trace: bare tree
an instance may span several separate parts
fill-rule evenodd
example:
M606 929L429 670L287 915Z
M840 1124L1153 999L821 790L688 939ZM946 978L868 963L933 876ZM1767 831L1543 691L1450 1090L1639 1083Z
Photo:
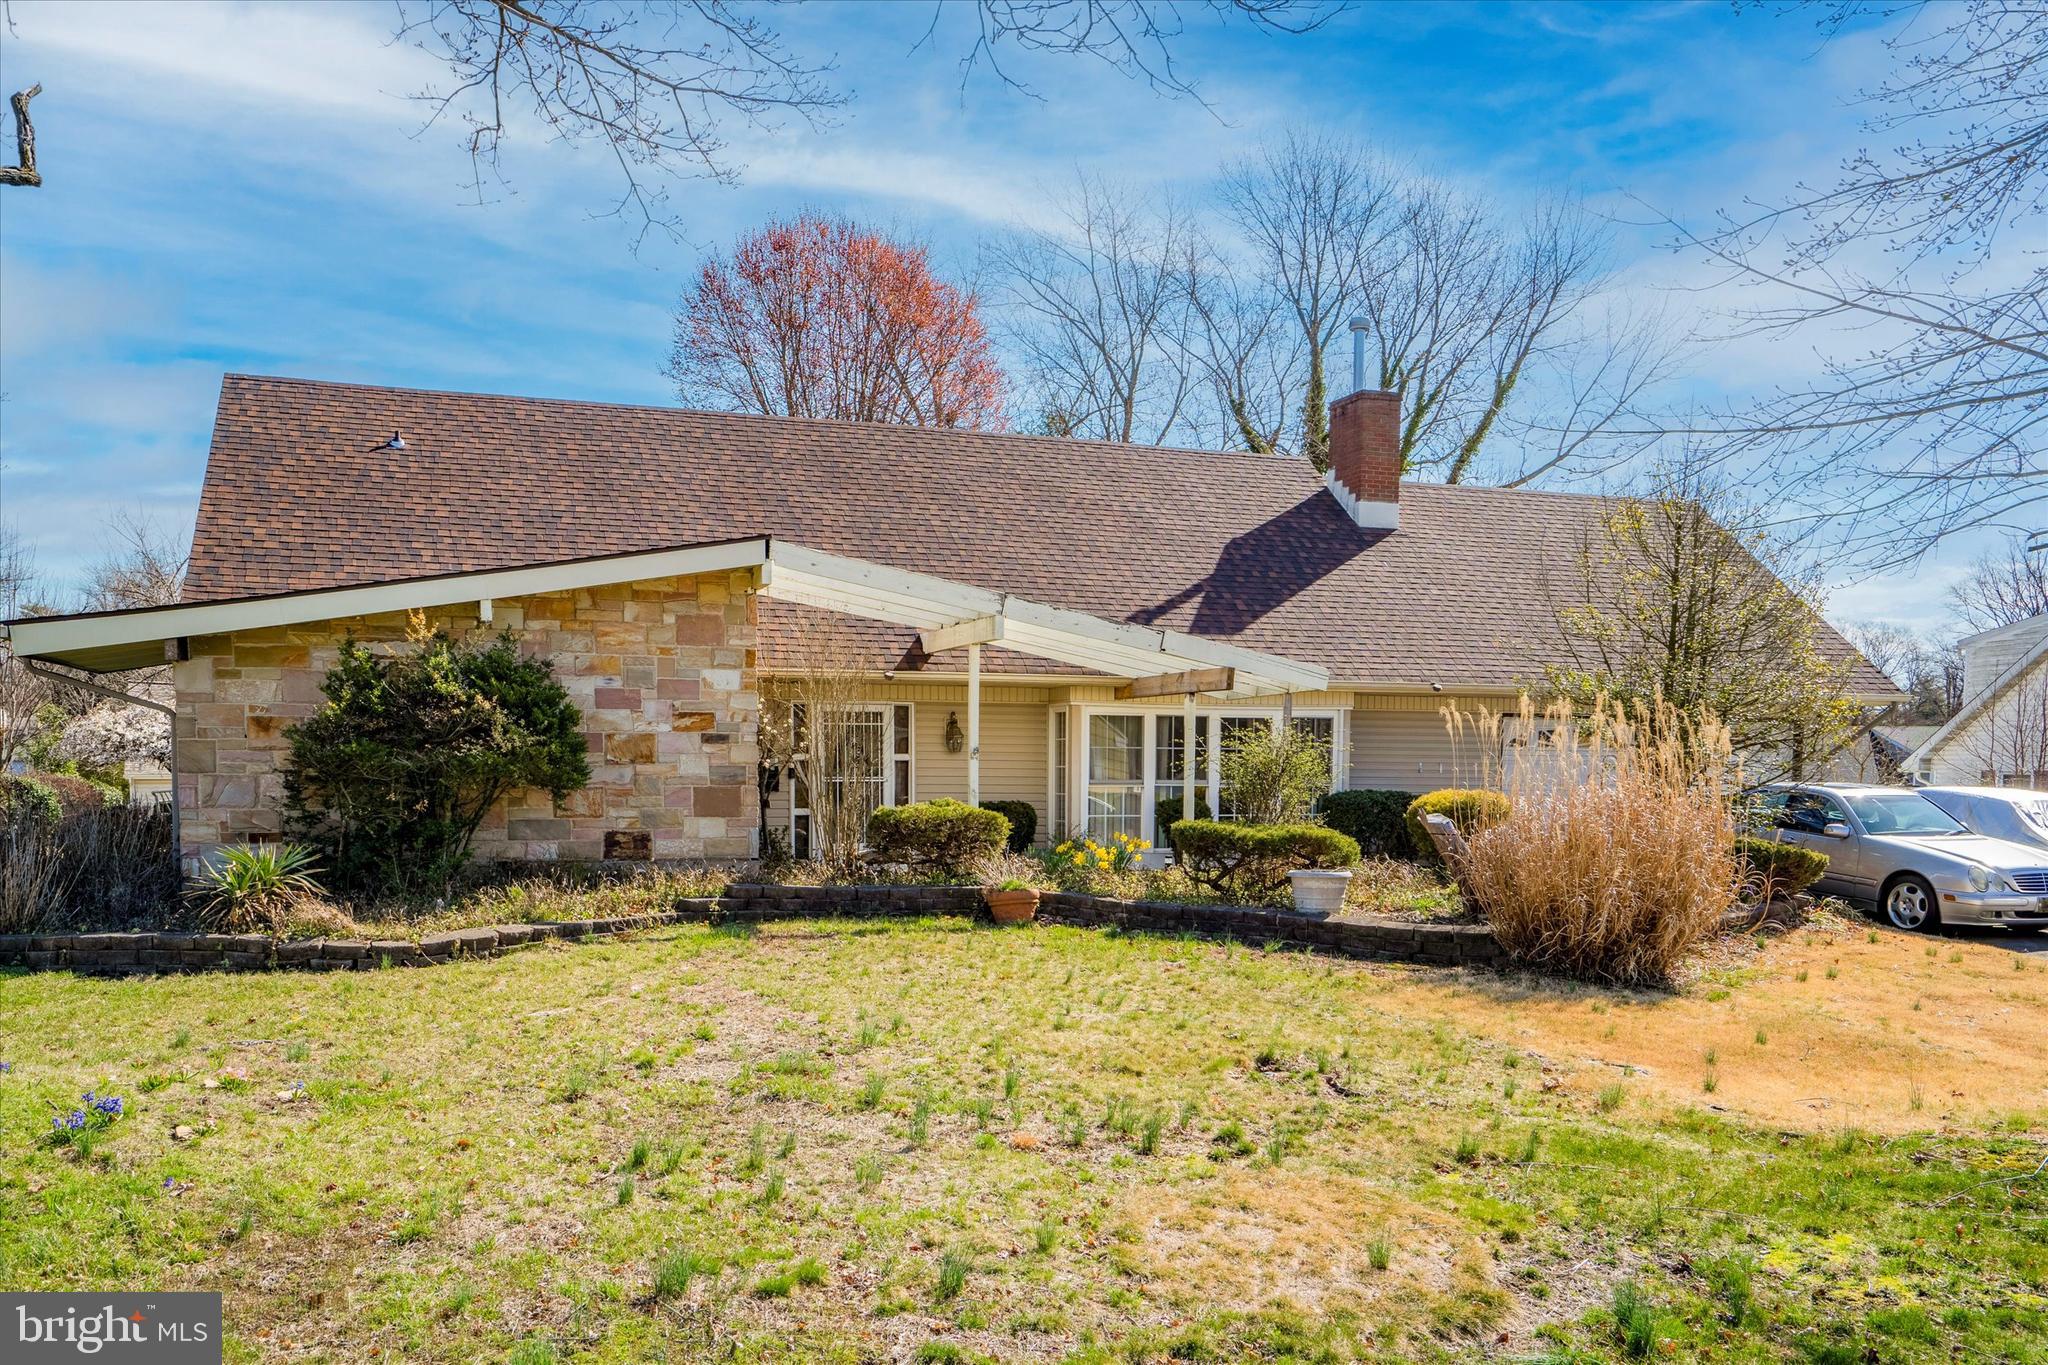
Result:
M761 737L764 766L788 777L793 811L800 811L794 843L795 856L816 860L834 875L850 875L859 867L868 818L880 802L890 742L885 709L879 717L868 699L868 682L809 616L798 613L776 662L777 674L764 683Z
M123 510L110 518L105 532L113 548L90 569L81 600L81 610L102 611L169 605L181 601L183 581L189 558L176 536L144 513Z
M1329 468L1327 357L1360 300L1371 249L1387 231L1396 206L1395 178L1380 160L1352 142L1290 134L1284 141L1226 169L1220 196L1245 243L1257 273L1291 313L1306 356L1300 402L1301 450L1319 472Z
M1971 633L1983 632L2048 613L2048 554L2028 554L2021 539L2016 537L2000 551L1979 558L1968 578L1952 586L1948 594L1951 605Z
M1377 239L1365 275L1362 310L1378 354L1378 386L1404 391L1403 455L1409 467L1434 472L1446 482L1484 481L1519 486L1561 470L1583 475L1608 470L1642 453L1649 438L1621 430L1639 426L1636 409L1672 371L1673 353L1660 318L1631 316L1600 302L1609 282L1608 232L1574 199L1541 202L1509 228L1493 209L1426 182L1409 182L1395 229ZM1490 443L1512 445L1512 454L1482 463Z
M1889 622L1866 622L1847 627L1845 636L1867 660L1908 695L1908 700L1886 708L1877 720L1891 724L1936 724L1949 719L1960 702L1961 674L1959 653L1954 661L1953 686L1947 648L1931 643L1905 627Z
M1125 443L1163 444L1188 418L1201 381L1188 341L1194 315L1187 275L1193 237L1182 211L1168 200L1149 205L1122 188L1085 175L1052 203L1060 224L1050 229L1015 233L990 245L986 267L1008 310L1011 341L1028 368L1042 411L1058 414L1064 434Z
M1193 334L1187 347L1208 390L1208 402L1196 408L1197 427L1206 443L1264 453L1298 453L1299 413L1293 401L1303 381L1306 346L1283 299L1208 243L1197 241L1190 246L1187 270Z
M24 666L4 641L0 641L0 772L5 772L31 738L40 733L37 711L50 700L50 684ZM0 522L0 619L15 619L49 612L31 549L12 526Z
M789 116L820 125L849 99L834 83L832 63L802 57L760 7L731 0L399 0L397 36L447 64L453 84L420 92L435 121L445 117L463 123L480 198L486 180L501 175L501 155L519 121L529 120L556 139L602 146L617 163L622 189L610 213L628 213L647 229L679 230L667 203L670 181L680 178L736 179L740 169L727 140L728 123L768 127ZM974 21L961 64L963 84L983 62L1006 84L1027 88L1002 61L1003 50L1088 58L1167 95L1193 95L1194 87L1174 66L1173 51L1191 11L1277 33L1303 33L1320 25L1337 6L1313 0L976 0L956 8L936 3L923 45L968 13Z
M1330 354L1354 315L1363 321L1371 353L1370 383L1404 394L1402 453L1407 467L1452 482L1482 481L1517 486L1560 474L1589 475L1614 469L1650 446L1641 409L1673 371L1675 352L1661 318L1629 315L1610 297L1609 234L1576 200L1558 197L1512 217L1345 143L1294 138L1225 172L1220 194L1260 281L1292 318L1301 352L1299 447L1319 469L1326 467ZM1202 296L1200 347L1225 410L1259 408L1239 374L1250 356L1262 381L1287 368L1272 365L1264 331L1233 324L1246 315L1242 293L1223 289L1218 306ZM1239 432L1256 449L1275 427L1269 417Z
M1770 462L1809 519L1836 521L1850 550L1876 566L1910 562L1950 534L1975 527L2040 525L2048 494L2040 433L2048 415L2048 272L2037 251L1993 249L2016 233L2036 243L2048 195L2048 8L1999 0L1967 0L1966 4L1892 6L1892 76L1863 97L1865 129L1882 148L1858 150L1831 187L1799 187L1781 202L1729 215L1713 230L1678 229L1678 244L1725 268L1727 282L1750 285L1765 301L1735 316L1731 336L1813 344L1838 352L1815 380L1781 387L1760 401L1691 429L1720 439L1726 458ZM1835 5L1822 22L1831 31L1861 8Z

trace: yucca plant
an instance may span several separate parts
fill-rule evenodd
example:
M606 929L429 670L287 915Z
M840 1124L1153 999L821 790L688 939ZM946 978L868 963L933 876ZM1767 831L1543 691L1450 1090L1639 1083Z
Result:
M196 893L198 914L204 923L220 932L252 932L274 928L298 899L319 894L314 850L307 845L290 842L264 846L230 845L218 849L219 859L203 873Z

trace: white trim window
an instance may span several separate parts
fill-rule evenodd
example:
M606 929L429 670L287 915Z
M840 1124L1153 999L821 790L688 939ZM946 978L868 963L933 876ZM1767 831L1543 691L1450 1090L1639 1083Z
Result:
M1154 817L1159 800L1182 795L1185 768L1184 715L1180 710L1085 707L1078 711L1080 728L1087 741L1080 756L1083 769L1076 794L1082 801L1086 835L1102 842L1119 832L1157 842ZM1197 712L1194 772L1198 795L1222 820L1235 817L1221 802L1219 746L1240 730L1257 725L1276 729L1281 719L1278 709L1205 708ZM1297 712L1292 723L1322 741L1330 757L1332 792L1343 788L1343 716L1339 710ZM1054 766L1055 793L1069 788L1056 746Z
M1087 717L1086 802L1088 836L1105 843L1117 833L1140 839L1149 820L1145 808L1149 766L1146 740L1147 718L1144 714L1095 713Z
M1051 750L1049 767L1051 789L1048 810L1051 816L1048 844L1057 844L1068 838L1072 830L1070 808L1069 712L1065 706L1052 709L1049 730Z
M898 703L849 709L848 732L840 741L859 757L845 766L874 772L878 775L867 779L831 778L832 782L860 781L867 789L860 797L867 810L914 801L912 770L914 724L911 704ZM799 859L811 857L811 824L812 814L805 760L798 758L791 776L790 844L793 855ZM792 723L800 730L803 724L802 707L798 706Z

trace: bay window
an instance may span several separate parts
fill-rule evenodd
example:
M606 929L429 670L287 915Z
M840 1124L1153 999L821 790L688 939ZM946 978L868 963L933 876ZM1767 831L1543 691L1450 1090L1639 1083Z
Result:
M1181 711L1076 711L1086 743L1078 794L1083 800L1084 833L1100 842L1120 833L1159 842L1154 817L1160 803L1170 800L1178 810L1192 776L1196 797L1221 819L1240 818L1221 793L1221 756L1234 736L1253 730L1272 732L1281 723L1278 711L1204 710L1197 713L1192 747L1188 741L1186 716ZM1339 718L1335 712L1295 715L1292 727L1320 743L1330 767L1332 791L1342 786ZM1061 839L1069 833L1058 812L1070 787L1066 767L1066 711L1054 711L1052 768L1056 824Z

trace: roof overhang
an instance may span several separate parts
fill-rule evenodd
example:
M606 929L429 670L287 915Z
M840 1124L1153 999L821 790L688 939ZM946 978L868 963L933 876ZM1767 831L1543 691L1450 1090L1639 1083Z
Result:
M1123 680L1231 669L1228 696L1323 690L1330 684L1326 669L1199 637L1118 622L932 576L759 537L480 571L124 611L26 618L6 624L14 653L96 673L157 666L179 639L745 568L757 569L765 595L855 616L912 627L936 640L949 631L961 643L993 643Z
M777 541L763 570L763 592L771 597L850 615L919 629L929 649L988 643L1081 667L1115 678L1147 678L1162 674L1233 669L1231 696L1326 690L1330 681L1327 669L1201 637L1114 621L944 579Z
M165 644L186 638L570 590L620 583L754 567L766 562L770 541L758 537L497 569L225 600L76 615L26 618L6 623L11 648L17 654L97 673L157 666L166 661Z

